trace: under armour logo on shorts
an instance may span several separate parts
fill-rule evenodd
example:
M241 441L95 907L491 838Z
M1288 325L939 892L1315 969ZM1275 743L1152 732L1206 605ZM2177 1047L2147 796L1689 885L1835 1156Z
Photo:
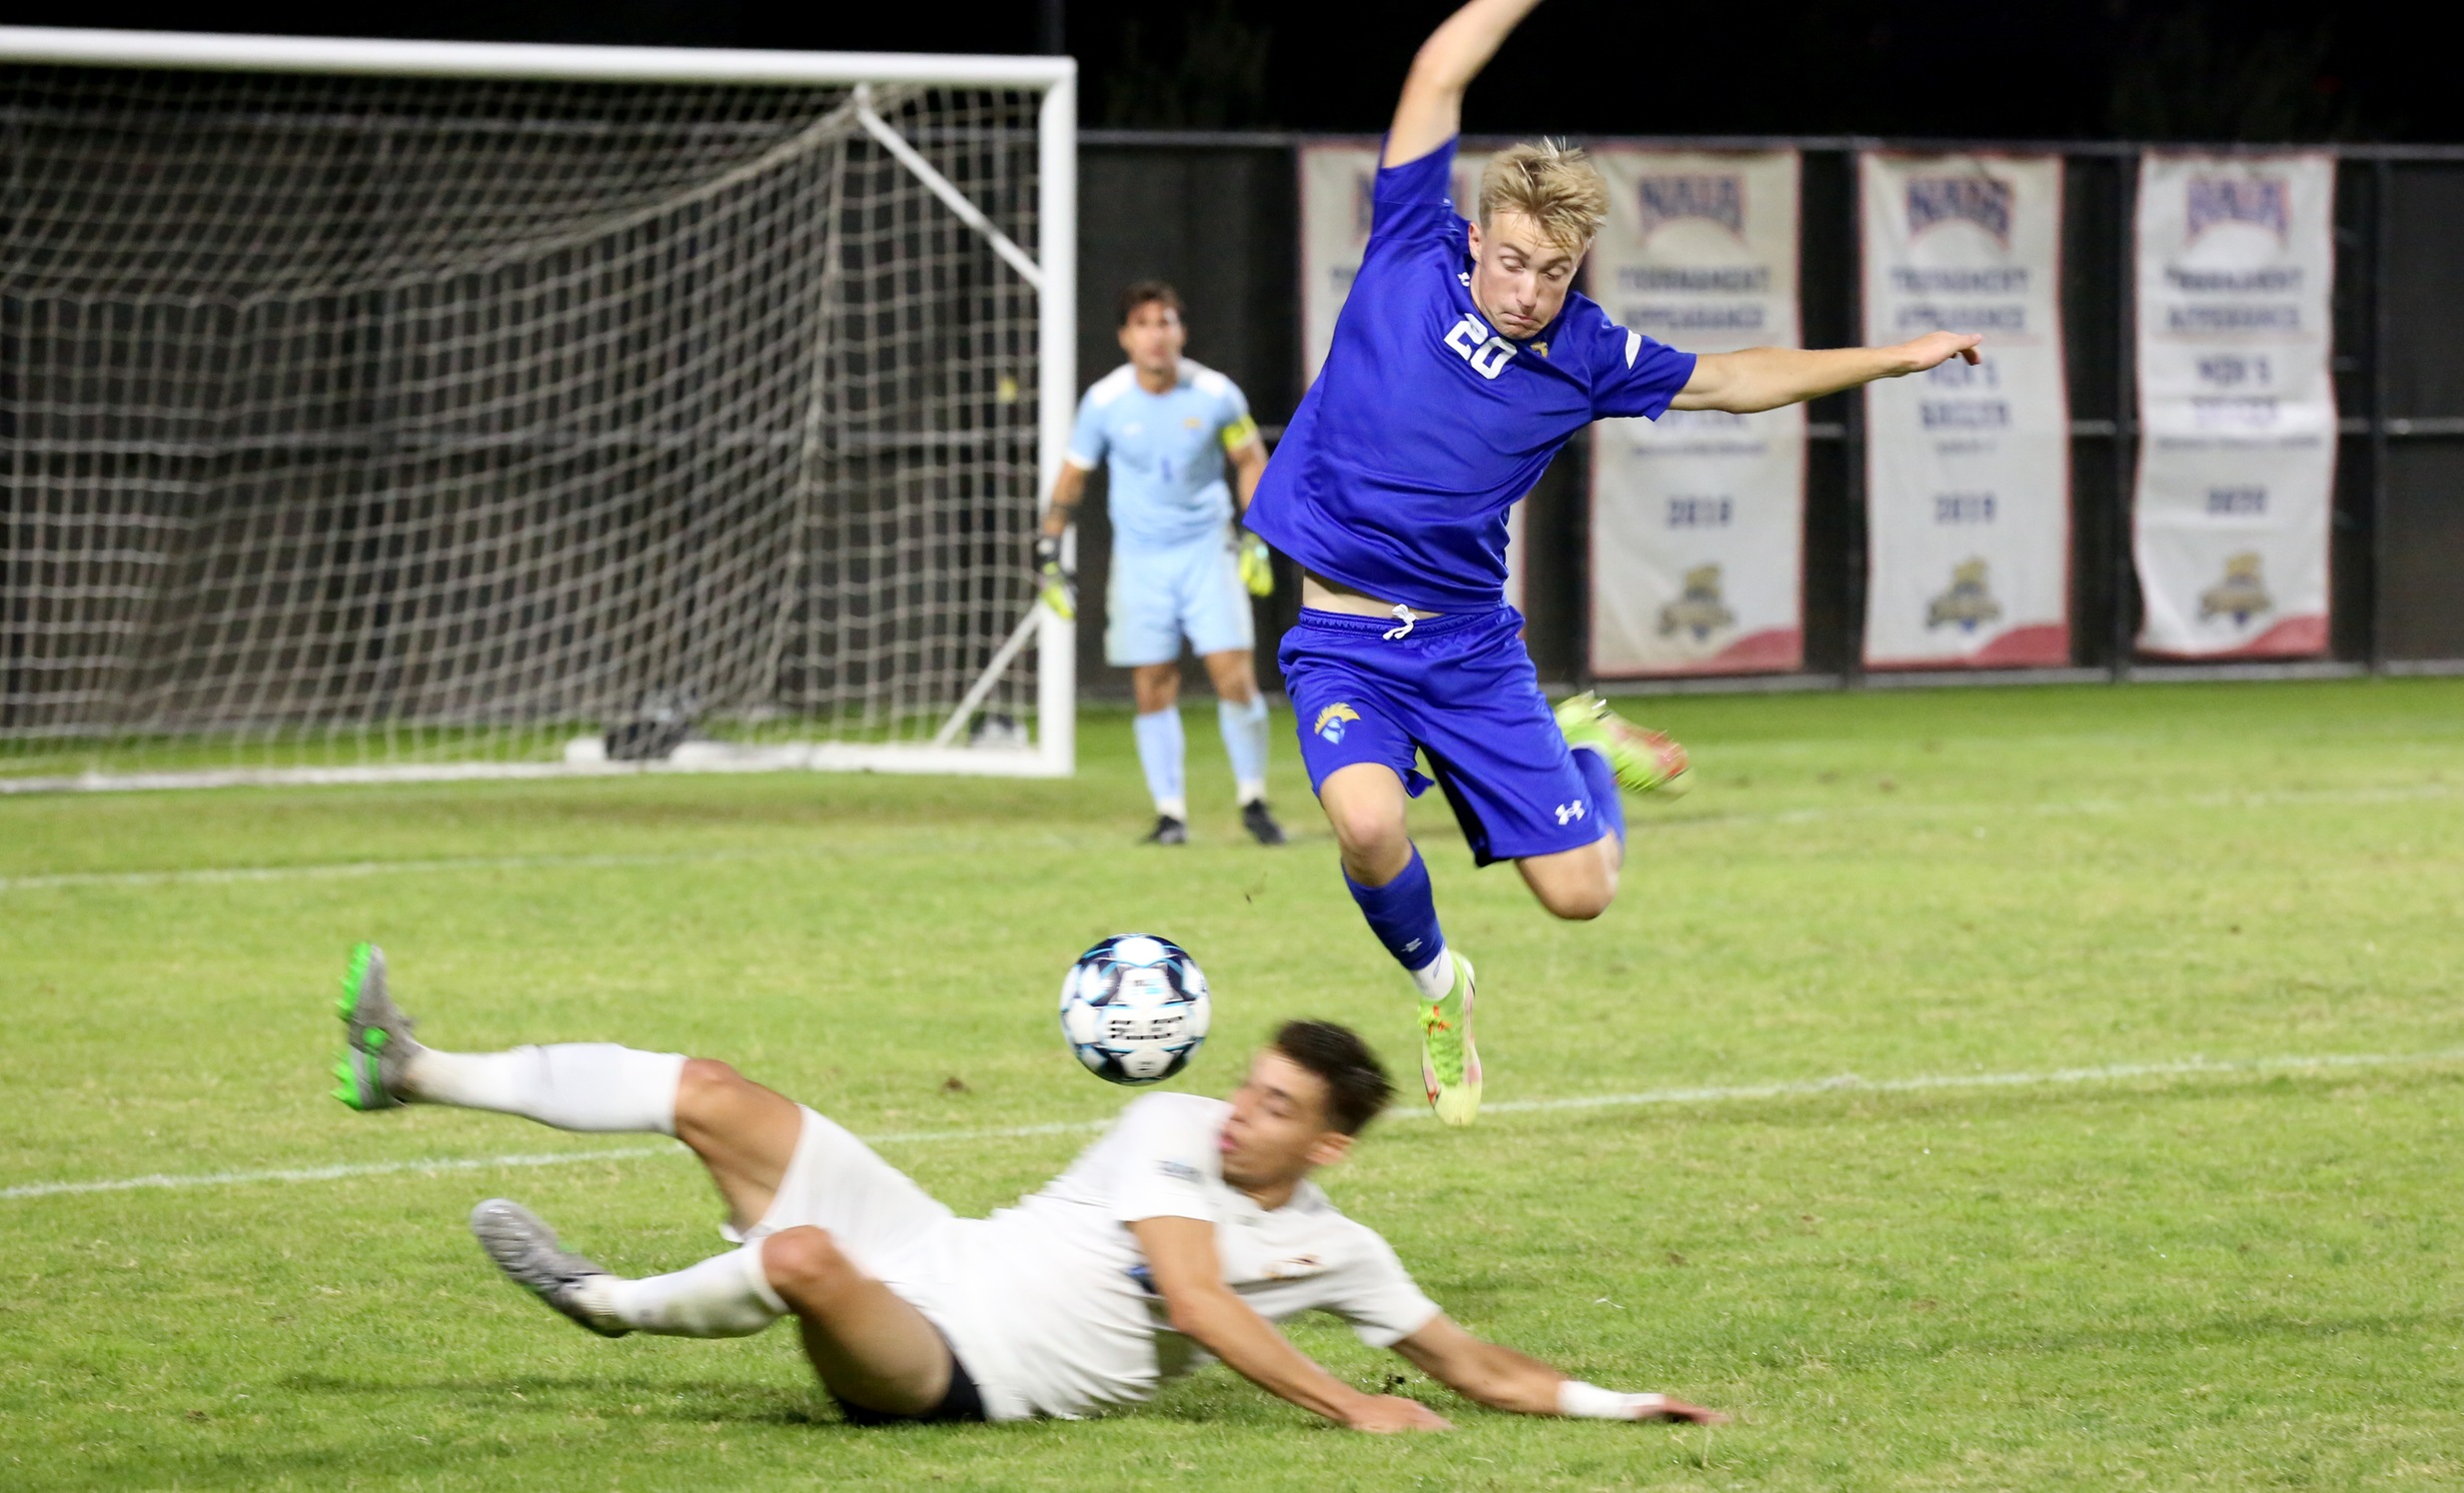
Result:
M1568 824L1572 821L1584 817L1585 809L1583 800L1575 800L1571 803L1558 805L1554 811L1561 826Z

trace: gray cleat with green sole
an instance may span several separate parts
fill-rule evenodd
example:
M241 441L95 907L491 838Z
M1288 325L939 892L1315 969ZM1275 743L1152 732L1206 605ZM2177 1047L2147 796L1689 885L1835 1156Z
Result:
M414 1022L393 1002L389 994L385 956L377 945L364 941L355 945L336 1010L346 1026L346 1048L333 1070L340 1083L332 1095L354 1109L367 1111L397 1107L404 1103L402 1081L407 1064L420 1045L413 1038Z

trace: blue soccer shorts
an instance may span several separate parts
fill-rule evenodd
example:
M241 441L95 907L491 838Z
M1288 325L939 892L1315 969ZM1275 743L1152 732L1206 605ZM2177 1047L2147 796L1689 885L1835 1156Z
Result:
M1489 612L1450 614L1418 621L1405 633L1395 621L1305 610L1282 640L1278 657L1313 792L1339 767L1371 761L1392 767L1415 797L1430 783L1415 767L1415 752L1425 754L1461 825L1478 864L1550 853L1595 843L1606 831L1520 638L1523 618L1504 604Z
M1183 638L1199 656L1234 650L1247 652L1255 645L1251 598L1238 573L1237 547L1227 531L1186 545L1153 549L1115 542L1107 584L1106 660L1115 669L1170 663L1179 659Z

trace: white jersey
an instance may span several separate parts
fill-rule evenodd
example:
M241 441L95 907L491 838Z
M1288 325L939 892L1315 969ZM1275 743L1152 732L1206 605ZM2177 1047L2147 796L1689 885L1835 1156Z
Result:
M1266 1210L1223 1182L1219 1139L1229 1104L1178 1092L1140 1097L1052 1184L984 1220L948 1220L927 1263L897 1271L889 1283L933 1319L978 1384L991 1418L1075 1417L1102 1405L1147 1399L1162 1379L1205 1361L1190 1341L1171 1330L1130 1223L1153 1217L1187 1217L1213 1222L1226 1282L1263 1317L1277 1321L1316 1308L1343 1318L1371 1345L1385 1348L1419 1330L1439 1314L1378 1233L1344 1216L1315 1184L1304 1181L1284 1207Z

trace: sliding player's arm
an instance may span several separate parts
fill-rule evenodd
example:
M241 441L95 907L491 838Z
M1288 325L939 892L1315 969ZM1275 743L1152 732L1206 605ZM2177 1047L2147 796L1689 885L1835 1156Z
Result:
M1173 1328L1264 1389L1296 1405L1354 1429L1381 1432L1448 1428L1448 1423L1418 1402L1398 1397L1366 1394L1342 1383L1313 1362L1224 1282L1211 1221L1175 1216L1154 1216L1128 1224L1145 1254L1155 1287L1164 1299Z
M1472 0L1441 25L1421 47L1409 71L1389 133L1381 165L1394 167L1419 159L1459 135L1463 94L1520 21L1536 7L1540 0Z
M1575 1380L1547 1364L1505 1346L1480 1339L1441 1314L1393 1345L1396 1351L1426 1373L1478 1403L1497 1410L1526 1414L1718 1424L1728 1419L1724 1414L1659 1394L1626 1394Z
M1754 413L1800 403L1879 380L1925 371L1956 357L1971 365L1979 362L1977 335L1934 332L1904 344L1887 347L1821 350L1761 348L1698 357L1692 378L1670 403L1674 409Z

